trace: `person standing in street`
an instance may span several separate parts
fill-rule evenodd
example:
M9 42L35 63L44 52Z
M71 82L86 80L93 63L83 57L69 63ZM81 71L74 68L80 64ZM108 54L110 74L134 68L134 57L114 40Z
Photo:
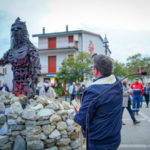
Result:
M72 100L74 100L76 96L77 88L76 84L74 83L76 82L73 82L69 89L70 99L70 105L72 102Z
M69 86L70 85L66 84L65 91L65 101L67 101L68 94Z
M122 112L122 116L125 108L127 109L132 120L134 125L141 123L139 122L141 121L137 121L135 117L131 108L131 100L130 96L131 90L130 90L128 86L127 88L127 81L125 80L122 81L123 89L123 99ZM125 124L122 120L122 124L125 125Z
M145 87L144 88L144 95L146 103L146 107L148 108L149 107L149 103L150 91L150 86L148 82L147 82Z
M83 95L82 104L79 110L76 114L74 119L76 123L78 123L82 128L83 134L86 138L87 135L85 131L87 128L88 130L88 134L89 150L117 150L121 141L121 137L120 133L122 125L122 100L123 96L122 85L121 83L116 76L112 74L113 67L113 63L111 58L107 56L103 55L99 55L95 53L94 49L94 45L91 41L89 45L89 50L93 58L93 67L92 71L95 78L93 82L89 87L87 87ZM86 122L87 118L88 114L89 116L89 124ZM103 94L102 94L102 93L108 89L107 93ZM108 88L112 88L109 91ZM98 97L101 93L102 95ZM113 85L116 84L115 86Z
M82 102L82 97L85 90L85 85L83 83L82 85L79 89L78 91L80 95L80 105Z
M7 92L9 92L9 89L6 83L2 83L4 84L0 87L0 91Z
M144 94L144 89L143 84L139 82L139 78L137 78L139 77L135 78L135 82L131 84L130 88L134 91L132 91L132 97L133 109L134 115L136 112L137 116L139 111L140 105L140 103L142 99L142 95Z
M45 96L49 98L55 98L56 96L56 94L54 90L50 85L49 81L46 80L43 86L40 90L40 94L38 95L43 96Z

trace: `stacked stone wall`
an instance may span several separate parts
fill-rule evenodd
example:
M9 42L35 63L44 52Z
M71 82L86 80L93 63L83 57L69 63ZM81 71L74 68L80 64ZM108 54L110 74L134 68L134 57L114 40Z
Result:
M74 121L74 109L70 107L69 103L61 100L62 99L49 99L45 97L35 97L35 99L30 99L30 102L25 109L22 109L21 102L23 97L17 98L12 93L8 94L0 93L0 149L3 150L44 150L42 149L49 150L75 150L79 149L80 143L79 135L80 129Z

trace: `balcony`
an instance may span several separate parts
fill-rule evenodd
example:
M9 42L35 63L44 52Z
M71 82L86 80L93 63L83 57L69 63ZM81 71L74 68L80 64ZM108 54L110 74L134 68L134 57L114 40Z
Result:
M49 73L48 72L48 66L42 66L41 68L41 72L42 76L44 74L51 74ZM56 66L56 72L58 72L61 66Z
M49 53L53 54L57 53L66 52L64 53L71 52L75 52L79 49L78 48L72 47L68 47L64 48L57 48L53 49L55 48L51 49L38 49L38 50L40 54Z

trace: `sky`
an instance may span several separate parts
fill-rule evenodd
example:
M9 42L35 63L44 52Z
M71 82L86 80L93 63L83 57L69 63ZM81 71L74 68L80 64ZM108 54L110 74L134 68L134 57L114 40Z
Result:
M64 31L67 24L70 30L85 30L93 32L99 34L104 38L106 33L109 43L109 47L112 53L111 56L114 59L120 62L126 62L126 59L134 54L141 53L143 57L150 57L150 18L149 20L150 12L150 0L0 0L0 58L10 47L10 29L16 18L20 17L22 21L26 22L27 27L30 37L31 41L36 47L38 43L38 39L32 37L33 34L37 34L42 33L42 28L45 27L46 33L55 32L60 32Z

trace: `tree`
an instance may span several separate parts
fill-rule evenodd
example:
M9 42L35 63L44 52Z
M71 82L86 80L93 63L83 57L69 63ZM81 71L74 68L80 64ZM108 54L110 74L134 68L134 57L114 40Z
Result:
M117 61L114 62L114 75L115 73L118 77L122 77L129 74L136 73L141 71L145 71L150 72L150 57L141 57L143 56L139 53L137 54L136 54L127 58L127 63L121 63ZM136 76L137 78L137 75L133 76L129 76L129 78L128 76L129 80L133 80ZM143 81L143 76L141 76L140 77Z
M60 80L64 82L64 84L78 81L78 82L82 82L84 79L85 78L91 78L92 76L92 71L91 67L92 63L92 59L90 55L90 54L84 52L80 52L77 56L73 56L69 57L62 62L62 66L57 74L58 81L59 80Z
M141 57L143 56L139 53L137 54L136 54L132 56L127 58L127 62L126 66L127 64L128 73L131 74L129 73L134 73L142 71L150 71L149 67L150 69L150 57ZM132 76L130 77L128 78L132 80L137 76ZM143 79L142 77L141 79Z
M127 69L125 64L123 63L119 63L117 60L116 62L115 60L114 65L113 71L115 75L119 77L123 77L123 76L127 75Z

